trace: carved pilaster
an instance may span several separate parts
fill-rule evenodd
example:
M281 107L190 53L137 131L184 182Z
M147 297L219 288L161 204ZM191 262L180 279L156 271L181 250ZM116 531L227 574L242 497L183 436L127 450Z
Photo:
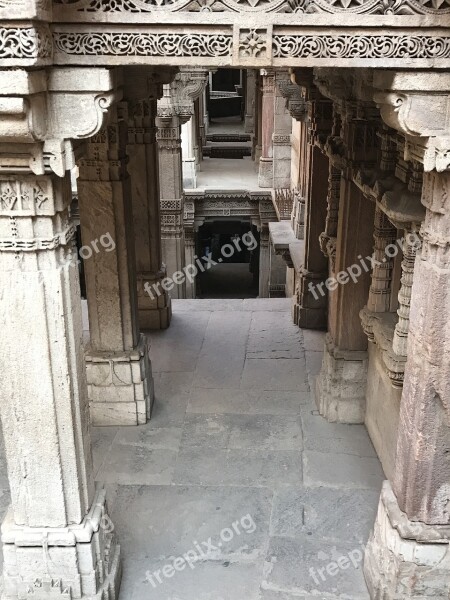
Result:
M391 283L393 264L393 256L395 256L397 249L396 245L397 233L397 229L392 224L381 209L378 206L375 211L374 230L374 265L372 273L372 282L370 287L367 307L369 311L376 312L388 312L390 308ZM386 251L390 246L394 246L394 254Z
M403 252L401 286L398 297L399 305L397 312L399 318L395 328L393 342L392 346L395 353L400 356L407 356L407 346L409 327L410 310L414 271L414 267L417 253L419 249L418 234L409 230L406 233L403 245Z
M320 236L320 244L322 251L329 259L331 272L335 271L336 246L339 208L341 188L341 170L334 167L330 160L329 169L327 203L327 213L324 232Z

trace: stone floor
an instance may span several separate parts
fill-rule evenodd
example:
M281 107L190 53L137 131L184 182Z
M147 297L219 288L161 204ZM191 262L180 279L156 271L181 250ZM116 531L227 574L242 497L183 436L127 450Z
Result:
M262 191L258 184L258 175L255 169L255 164L249 156L241 159L205 158L201 164L201 169L197 174L197 189L188 191L197 193L214 190L254 191Z
M151 424L137 428L101 428L93 431L97 480L108 483L111 512L124 553L124 574L120 600L332 600L337 599L368 600L361 569L362 549L374 520L383 474L364 427L328 424L316 412L310 393L320 365L323 333L299 330L291 323L289 299L176 300L171 329L152 334L152 357L156 389L156 401Z

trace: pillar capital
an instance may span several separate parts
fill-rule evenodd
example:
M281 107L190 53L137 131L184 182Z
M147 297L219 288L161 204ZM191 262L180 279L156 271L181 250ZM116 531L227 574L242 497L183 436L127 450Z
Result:
M292 74L286 70L281 70L276 72L276 84L281 94L286 100L286 108L289 112L292 118L298 121L304 122L307 117L307 105L305 95L301 87L292 80Z
M206 85L208 77L208 71L194 68L179 71L171 83L164 85L163 94L158 103L158 116L167 118L177 116L182 124L188 121L194 113L194 102L201 94Z
M423 163L426 172L436 170L440 172L450 169L450 75L445 72L429 72L386 71L381 70L374 73L374 101L378 104L382 117L386 124L405 135L406 142L405 153L409 158L413 158Z
M66 171L75 165L72 141L93 137L102 128L108 110L112 104L121 99L121 69L87 68L53 68L49 70L29 71L22 69L0 71L0 147L6 144L14 144L14 148L10 153L2 151L0 158L0 167L5 171L25 170L40 175L52 172L62 177Z

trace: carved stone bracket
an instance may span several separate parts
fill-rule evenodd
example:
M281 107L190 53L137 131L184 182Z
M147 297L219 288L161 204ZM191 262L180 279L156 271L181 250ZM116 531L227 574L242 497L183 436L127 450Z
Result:
M6 70L0 72L0 168L5 171L27 170L39 175L52 171L62 177L66 171L75 165L74 157L73 141L90 138L98 132L103 126L109 107L121 98L121 84L120 73L117 69L55 68L48 73L44 71Z
M450 75L446 72L417 72L375 71L374 76L374 99L380 109L383 120L391 127L403 133L406 139L405 157L423 162L425 172L436 170L440 172L450 169Z
M276 71L276 84L281 94L286 100L286 108L294 119L303 123L306 120L308 115L307 104L303 90L299 85L291 80L291 75L283 71Z
M162 98L158 101L158 117L168 117L178 116L181 124L186 123L194 113L194 103L196 99L200 97L206 85L208 77L208 72L204 69L191 69L187 70L181 70L170 84L165 84Z

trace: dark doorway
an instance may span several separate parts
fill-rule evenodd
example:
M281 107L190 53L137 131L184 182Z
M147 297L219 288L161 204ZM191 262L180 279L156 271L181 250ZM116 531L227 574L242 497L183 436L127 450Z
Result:
M197 298L252 298L257 297L259 288L259 234L249 221L241 220L210 220L200 227L197 236L197 255L206 256L210 254L211 260L214 264L204 261L205 266L209 266L204 272L199 274L197 281Z

